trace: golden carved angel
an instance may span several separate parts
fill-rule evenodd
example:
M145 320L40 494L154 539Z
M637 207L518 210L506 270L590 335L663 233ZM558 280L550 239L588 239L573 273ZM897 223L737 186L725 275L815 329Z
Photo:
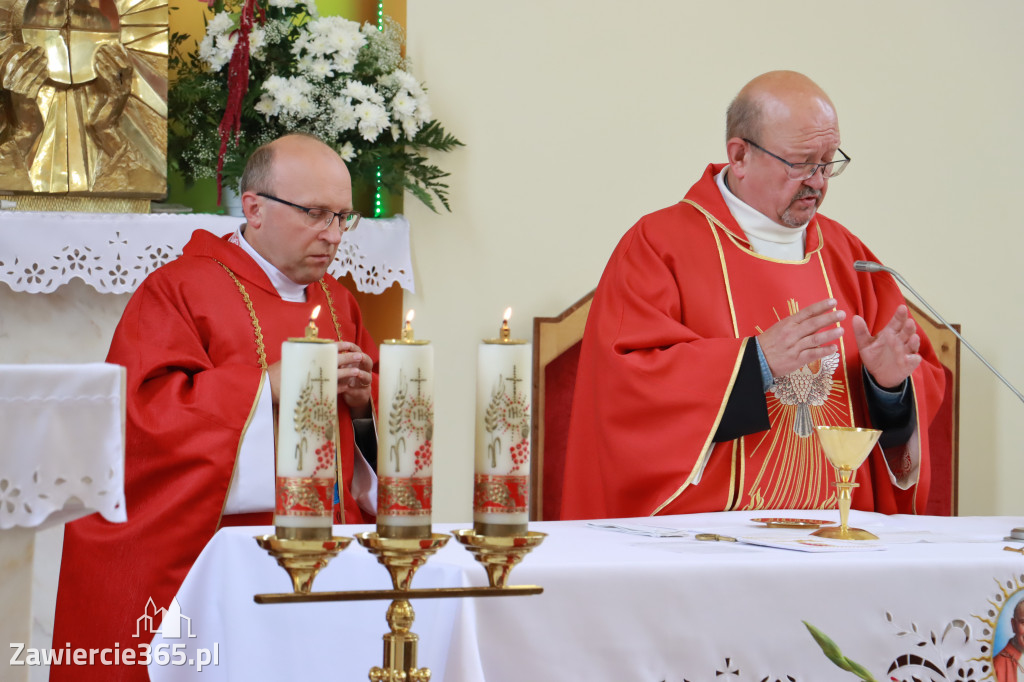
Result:
M155 198L166 194L167 0L0 0L0 191Z

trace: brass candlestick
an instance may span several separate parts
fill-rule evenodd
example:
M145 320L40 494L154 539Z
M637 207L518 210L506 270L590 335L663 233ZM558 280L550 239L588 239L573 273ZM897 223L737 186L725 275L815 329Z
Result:
M546 536L545 533L531 531L521 534L502 536L492 536L477 534L474 529L452 531L458 541L473 554L475 559L483 565L487 573L490 586L503 589L507 588L507 583L510 572L530 551L541 543Z
M281 538L276 535L255 536L258 545L277 559L278 564L286 570L292 581L293 589L295 594L310 594L313 582L319 572L330 560L351 543L352 537L330 537L326 539L291 539Z
M418 636L410 630L415 617L415 613L408 599L393 599L386 615L390 631L383 636L384 644L383 667L372 667L368 678L374 682L425 682L430 679L430 669L417 667ZM429 538L395 538L381 537L377 532L365 532L356 535L357 540L387 568L395 590L408 590L415 572L434 554L449 541L448 535L431 533Z
M431 533L425 538L382 538L376 531L356 534L356 539L387 568L393 584L392 590L353 590L337 592L309 592L289 594L256 594L253 600L260 604L300 603L392 599L386 615L390 632L383 635L384 647L383 666L373 666L369 673L370 682L429 682L432 671L417 666L418 636L410 631L415 615L409 599L521 596L541 594L544 588L533 585L506 585L510 571L530 551L542 541L546 534L533 532L504 536L477 535L472 529L452 532L487 570L490 587L459 587L411 589L410 585L415 571L449 541L449 535ZM282 542L274 536L257 537L262 547L272 540L278 545ZM279 559L279 563L292 573L292 569ZM346 541L350 538L331 538Z
M836 483L840 516L840 526L828 526L815 531L811 535L832 539L855 540L878 540L877 536L865 530L848 527L848 517L852 502L852 490L860 485L854 482L856 471L865 460L881 434L879 430L851 427L829 426L815 426L823 451L836 472L837 479Z

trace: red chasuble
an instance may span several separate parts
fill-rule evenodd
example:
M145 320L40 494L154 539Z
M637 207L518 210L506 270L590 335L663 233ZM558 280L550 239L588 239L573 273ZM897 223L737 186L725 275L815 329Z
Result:
M861 363L850 320L855 313L864 317L872 333L878 333L904 301L894 280L888 275L855 272L853 261L878 259L843 226L819 214L807 228L804 260L791 263L755 254L727 207L713 178L724 166L712 165L679 204L644 217L623 237L610 259L595 294L584 337L571 416L563 496L562 518L608 518L725 510L835 508L834 474L810 429L812 424L870 426L864 395ZM766 396L771 429L718 444L712 443L748 342L783 317L830 296L847 315L838 353L786 377ZM888 513L923 511L928 488L927 428L941 400L944 380L939 362L921 331L923 362L912 377L918 429L904 448L884 453L878 446L858 473L854 507Z
M264 376L259 354L261 340L267 366L279 361L283 340L302 336L313 307L323 305L318 322L320 338L337 338L336 325L343 339L354 342L376 362L377 349L363 325L354 297L331 276L324 276L329 296L318 282L306 287L307 303L283 301L263 271L240 247L200 229L194 233L182 256L151 274L133 295L114 334L107 361L126 366L128 391L125 486L128 522L112 525L96 514L66 526L54 634L54 649L137 649L153 637L138 628L143 616L155 614L154 631L196 558L221 525L272 524L272 513L221 517L242 438L256 407ZM350 491L353 472L354 441L348 408L339 400L340 459L346 523L364 521ZM144 666L54 666L51 680L149 680Z

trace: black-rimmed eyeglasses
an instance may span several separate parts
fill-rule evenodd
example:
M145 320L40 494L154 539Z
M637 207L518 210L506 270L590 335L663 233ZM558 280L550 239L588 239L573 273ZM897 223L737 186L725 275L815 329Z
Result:
M257 195L294 208L303 212L306 216L305 221L308 227L319 230L329 229L336 216L342 232L346 232L355 228L359 222L361 214L356 211L335 212L324 208L302 206L263 192L257 192Z
M788 175L791 179L803 181L812 178L820 167L824 178L832 178L841 174L851 160L841 149L837 148L837 152L844 158L822 163L805 162L801 163L792 163L771 152L749 139L741 138L747 143L764 153L788 166Z

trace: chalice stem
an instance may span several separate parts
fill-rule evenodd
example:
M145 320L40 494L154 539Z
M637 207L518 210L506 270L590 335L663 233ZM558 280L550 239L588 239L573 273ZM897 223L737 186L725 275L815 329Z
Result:
M840 482L837 486L839 489L839 494L838 505L840 513L840 521L841 533L844 535L848 534L848 519L852 501L852 496L851 491L852 485L848 482Z

